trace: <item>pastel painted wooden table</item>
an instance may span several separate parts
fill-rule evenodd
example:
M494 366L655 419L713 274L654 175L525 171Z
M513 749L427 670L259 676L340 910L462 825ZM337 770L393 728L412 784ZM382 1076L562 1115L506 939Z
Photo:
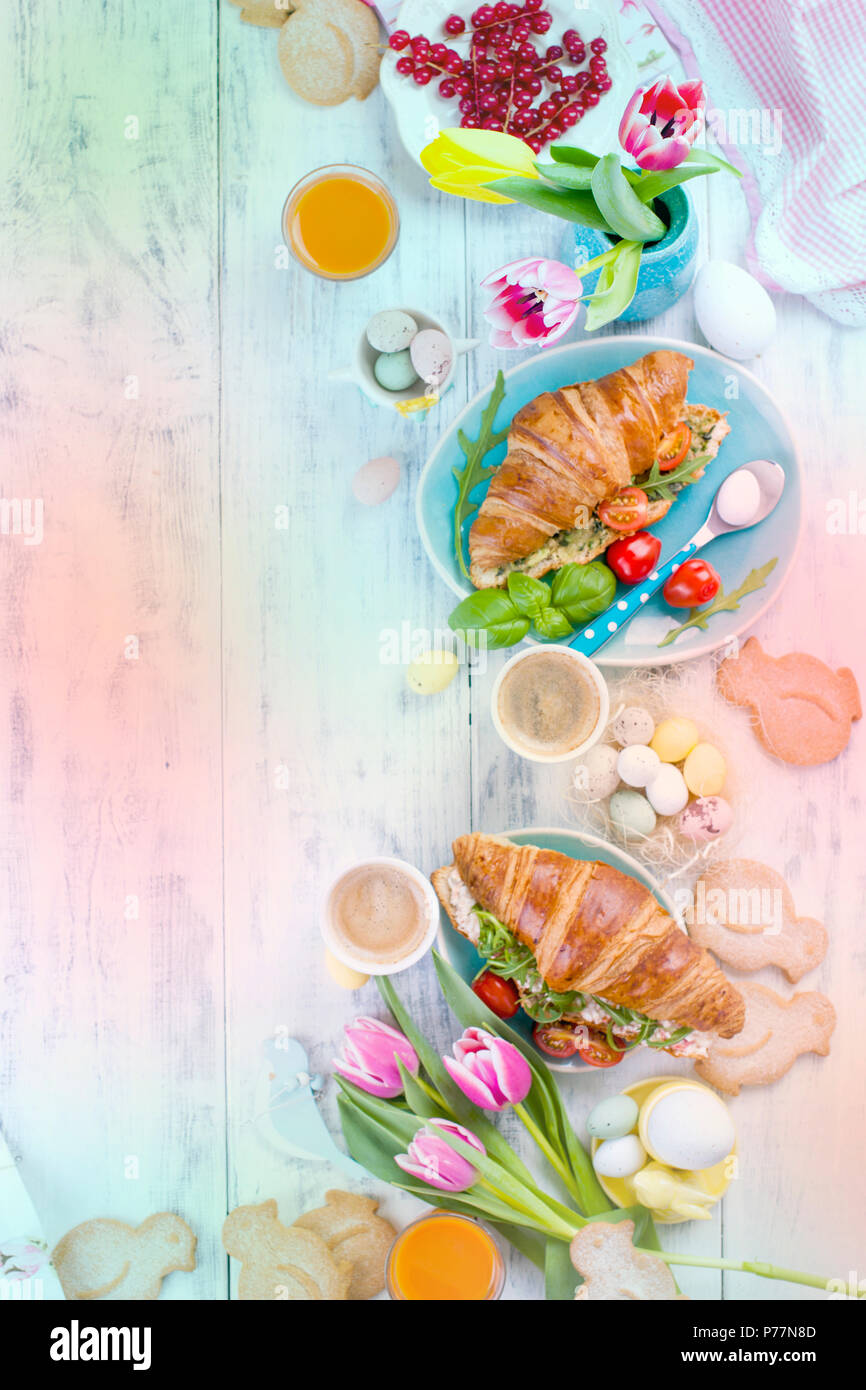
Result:
M322 111L294 99L277 68L274 32L243 26L234 5L73 1L58 7L13 0L2 16L3 87L15 95L2 158L9 221L3 238L2 497L44 500L43 543L1 534L2 696L0 1122L52 1241L87 1216L140 1220L161 1208L182 1213L200 1237L197 1272L168 1279L163 1297L225 1299L231 1287L219 1229L231 1206L276 1197L286 1220L342 1181L338 1170L289 1163L255 1125L263 1041L282 1028L305 1043L315 1069L326 1073L346 1020L381 1010L375 988L341 994L326 974L317 926L323 891L343 863L367 854L399 854L428 871L449 859L449 841L461 831L566 823L565 778L512 757L499 742L486 712L500 654L482 676L464 667L445 694L422 700L405 683L406 650L437 645L452 601L422 552L413 516L414 485L430 447L464 403L510 362L484 345L463 360L456 387L428 420L401 420L325 374L346 361L369 313L400 302L427 306L462 334L485 338L477 282L492 269L525 253L558 254L561 224L516 207L498 212L436 194L397 143L382 95ZM713 1221L665 1232L671 1248L772 1261L845 1279L862 1261L862 1000L864 988L861 729L845 757L812 771L781 767L754 751L751 827L741 849L786 875L800 911L824 919L832 937L827 962L801 985L826 990L839 1013L830 1059L804 1058L773 1088L744 1091L735 1103L742 1171ZM796 297L778 296L779 333L753 369L790 415L803 452L808 497L804 543L791 582L756 632L774 655L799 647L865 677L862 534L827 530L828 506L861 495L865 337L840 328ZM283 258L279 214L289 187L312 166L347 160L376 170L398 197L403 229L394 257L371 279L336 285L317 280ZM698 190L704 256L742 260L746 214L734 181L716 178ZM743 1276L684 1270L681 1285L697 1298L809 1299L811 1291ZM399 982L418 1019L445 1047L454 1033L427 961ZM401 457L401 488L380 508L360 507L349 488L356 467L381 453ZM602 1072L564 1081L576 1122L612 1084ZM648 331L702 343L689 295ZM538 1272L520 1259L511 1263L508 1298L540 1298ZM660 1066L651 1058L630 1063L629 1080ZM336 1125L333 1087L326 1088L322 1111Z

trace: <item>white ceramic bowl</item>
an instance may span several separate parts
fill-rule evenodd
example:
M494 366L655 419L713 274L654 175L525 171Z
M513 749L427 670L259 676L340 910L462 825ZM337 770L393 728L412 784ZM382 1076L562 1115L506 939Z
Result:
M348 367L334 369L327 374L330 380L354 383L374 404L396 408L399 404L424 398L427 389L424 382L418 380L405 390L399 391L386 390L377 381L374 372L374 364L380 354L368 343L365 326L357 342L353 363ZM452 360L449 372L430 399L432 405L452 384L459 356L478 345L479 340L456 339L441 321L420 310L404 306L392 306L410 315L416 322L419 330L432 329L442 332L448 338L452 348Z
M503 667L496 678L491 695L491 716L497 732L505 744L522 758L534 762L551 764L573 760L588 751L601 737L606 727L609 715L609 694L607 685L600 670L591 659L578 652L567 647L556 647L550 648L534 646L516 654ZM599 697L599 714L592 733L580 744L564 753L546 754L530 751L523 745L513 740L505 728L499 715L498 704L500 689L507 674L520 662L528 660L542 660L552 650L557 657L561 655L575 663L593 681Z
M440 908L438 899L430 881L413 865L395 858L376 857L360 861L345 868L328 890L321 917L321 934L329 951L346 966L363 974L384 976L398 973L412 966L426 954L436 939L439 927ZM352 954L335 927L333 917L333 904L336 892L347 876L361 868L377 866L389 867L399 871L414 882L421 892L425 905L427 920L422 940L411 952L390 963L382 964Z

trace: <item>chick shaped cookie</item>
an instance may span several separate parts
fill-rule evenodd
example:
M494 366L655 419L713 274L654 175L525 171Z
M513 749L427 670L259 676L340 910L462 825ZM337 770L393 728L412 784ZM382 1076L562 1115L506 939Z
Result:
M238 1299L244 1301L341 1301L346 1299L352 1275L352 1266L348 1261L335 1259L324 1240L313 1232L286 1227L279 1221L277 1201L270 1199L263 1203L238 1207L227 1216L223 1226L222 1241L228 1254L243 1263L238 1282Z
M379 1205L375 1200L342 1190L328 1190L325 1195L325 1205L302 1215L294 1223L295 1227L314 1232L323 1239L334 1257L351 1261L353 1270L347 1298L354 1301L371 1299L385 1288L385 1265L388 1252L396 1236L394 1226L375 1214Z
M674 1277L665 1262L653 1255L635 1248L633 1243L634 1221L624 1220L617 1223L592 1222L577 1232L570 1245L571 1262L584 1281L576 1290L575 1301L668 1301L684 1299L685 1295L678 1294Z
M173 1213L153 1214L137 1227L112 1219L92 1219L79 1224L63 1236L52 1253L52 1260L67 1300L122 1300L145 1301L158 1299L163 1278L173 1271L190 1272L195 1269L196 1237L187 1223Z

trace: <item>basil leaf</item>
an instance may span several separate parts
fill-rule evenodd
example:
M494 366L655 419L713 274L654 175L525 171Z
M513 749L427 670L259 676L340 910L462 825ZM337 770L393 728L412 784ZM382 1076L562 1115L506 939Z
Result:
M517 572L508 575L507 585L508 593L515 607L520 614L535 621L551 603L551 593L549 587L539 580Z
M478 649L485 646L489 649L511 646L520 641L529 630L530 622L529 618L521 614L508 594L500 589L486 589L469 595L453 610L448 620L450 628L460 635L468 645Z
M504 195L539 211L613 235L613 229L602 216L591 193L556 188L540 180L512 176L504 179L494 180L484 185Z
M551 591L552 604L574 625L578 626L606 609L614 599L616 588L616 580L611 570L600 560L584 565L573 563L562 567L555 576Z
M586 332L593 331L616 319L630 303L636 289L643 243L634 241L619 241L614 259L604 265L593 293L589 301L584 327Z
M539 635L549 640L556 640L569 635L574 630L565 614L550 605L534 619L534 626Z
M625 177L618 157L614 154L609 154L601 158L592 173L591 186L595 201L602 215L624 240L641 242L659 240L665 235L666 227L659 217L641 201Z

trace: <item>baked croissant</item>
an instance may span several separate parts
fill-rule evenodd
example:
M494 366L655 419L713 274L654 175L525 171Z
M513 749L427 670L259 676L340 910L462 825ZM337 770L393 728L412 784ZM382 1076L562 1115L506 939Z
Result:
M659 440L687 416L685 399L692 359L674 351L660 350L597 380L579 383L540 395L516 413L511 426L506 457L494 475L469 533L470 577L478 589L505 584L508 568L538 552L555 534L584 529L600 501L614 496L655 463ZM720 413L698 405L692 425L700 453L714 452L729 429ZM575 558L574 554L549 555L542 551L541 563L519 567L535 577ZM660 520L672 503L658 498L651 503L648 524ZM611 533L590 549L600 554L616 533ZM583 564L591 555L578 557Z
M456 871L472 899L502 922L533 953L542 979L558 994L580 990L651 1018L729 1038L741 1031L745 1017L744 1000L703 948L691 941L643 884L601 862L578 861L558 852L514 844L497 837L475 833L457 838L453 844ZM439 869L433 876L434 886L455 927L466 935L466 919L455 901L450 869Z

